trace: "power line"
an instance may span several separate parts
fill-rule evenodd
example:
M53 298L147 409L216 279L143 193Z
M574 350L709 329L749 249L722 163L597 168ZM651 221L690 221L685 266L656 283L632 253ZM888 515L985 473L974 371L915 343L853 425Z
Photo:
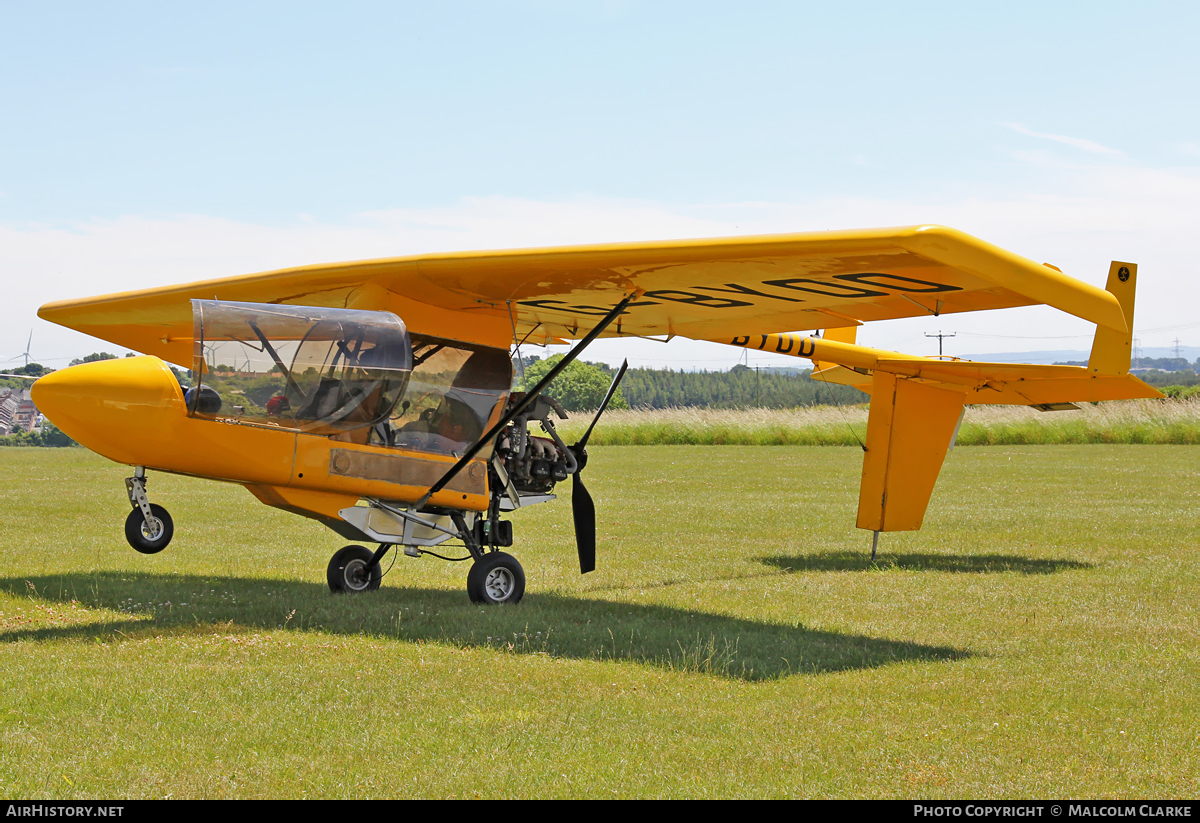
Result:
M945 334L940 330L936 335L927 333L923 336L927 338L937 337L939 342L939 358L943 356L943 338L952 338L956 336L956 333Z
M1019 339L1042 340L1072 339L1091 338L1091 334L1053 336L1037 335L1005 335L963 332L964 336L988 338Z

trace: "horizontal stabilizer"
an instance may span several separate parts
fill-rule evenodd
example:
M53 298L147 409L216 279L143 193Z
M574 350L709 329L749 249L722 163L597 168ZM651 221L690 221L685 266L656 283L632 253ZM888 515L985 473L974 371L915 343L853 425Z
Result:
M964 393L940 388L885 372L875 371L873 381L857 521L858 528L880 531L919 530L939 472L963 413Z

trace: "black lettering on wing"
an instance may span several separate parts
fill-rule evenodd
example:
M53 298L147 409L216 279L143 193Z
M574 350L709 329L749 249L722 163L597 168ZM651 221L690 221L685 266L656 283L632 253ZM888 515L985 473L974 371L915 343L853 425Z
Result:
M646 292L647 296L669 301L703 306L711 308L729 308L753 306L753 303L680 290L656 290Z
M832 297L853 299L880 296L886 296L887 292L871 290L836 282L815 280L807 278L785 278L776 280L764 281L765 284Z
M568 305L564 301L546 299L548 300L518 301L518 305L528 306L545 310L556 311L571 314L579 314L599 316L603 316L612 311L612 307L607 308L593 305ZM640 301L630 304L621 314L629 314L628 309L637 306L660 305L653 301Z
M847 280L881 288L918 293L930 293L963 290L959 287L885 273L866 273L835 275L837 280ZM881 283L876 281L880 279L885 279L889 281L901 281L897 283ZM918 288L913 285L924 287Z
M728 283L721 287L713 286L695 286L694 288L709 291L715 291L758 296L780 301L793 302L806 302L797 298L773 294L756 290L736 283Z

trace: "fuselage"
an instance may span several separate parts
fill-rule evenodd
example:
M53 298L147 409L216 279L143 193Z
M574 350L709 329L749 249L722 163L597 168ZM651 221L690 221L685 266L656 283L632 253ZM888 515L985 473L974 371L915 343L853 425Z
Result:
M54 372L37 381L31 391L35 402L45 415L73 439L115 462L161 471L244 484L265 502L302 513L329 516L364 496L409 503L418 499L455 461L455 457L352 442L321 434L241 423L236 415L201 417L189 413L179 381L162 360L148 356L85 363ZM478 459L463 471L430 502L434 505L474 511L486 510L488 499L486 462Z

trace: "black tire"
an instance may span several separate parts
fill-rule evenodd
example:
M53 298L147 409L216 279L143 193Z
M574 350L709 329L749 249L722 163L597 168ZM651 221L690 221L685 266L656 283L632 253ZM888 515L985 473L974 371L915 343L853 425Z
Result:
M125 521L125 535L130 545L137 551L144 554L155 554L166 548L173 536L173 522L168 512L159 504L150 504L152 523L147 523L140 508L134 508Z
M473 564L467 577L467 591L472 603L492 605L515 604L522 599L525 588L525 577L522 567L515 557L503 552L491 552Z
M348 545L334 554L327 568L327 580L330 590L335 593L361 593L377 590L381 585L382 570L378 564L367 575L364 570L366 565L375 554L370 550L360 545Z

